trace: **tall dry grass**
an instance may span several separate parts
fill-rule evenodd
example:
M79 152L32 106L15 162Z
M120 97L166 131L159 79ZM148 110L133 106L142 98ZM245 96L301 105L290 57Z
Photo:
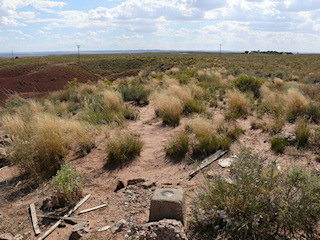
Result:
M183 106L181 102L178 98L171 96L168 95L164 93L160 93L156 95L155 95L154 99L155 103L155 111L157 116L161 117L164 124L172 126L176 126L179 125L183 109Z
M246 117L248 113L248 105L249 101L248 100L244 94L237 90L231 90L227 92L228 102L228 115L229 115L236 118L239 117Z
M294 88L290 88L285 96L286 104L285 108L288 120L294 120L299 116L303 116L307 111L308 106L310 105L310 101L298 90Z

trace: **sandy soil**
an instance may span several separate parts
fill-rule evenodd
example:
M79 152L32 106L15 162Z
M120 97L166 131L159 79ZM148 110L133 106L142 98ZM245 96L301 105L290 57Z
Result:
M153 106L151 105L139 107L140 115L139 120L126 122L124 127L139 134L144 144L141 155L128 166L121 169L111 170L105 167L107 157L105 148L107 139L102 136L97 137L97 147L89 154L81 159L70 156L73 166L84 175L84 187L83 194L92 194L88 201L81 206L72 216L87 219L90 225L90 232L85 238L90 239L124 239L123 233L111 234L110 230L101 233L95 232L100 228L107 225L112 226L121 219L127 220L131 218L140 223L148 222L150 199L155 188L163 186L178 187L184 188L187 194L188 212L187 220L191 221L190 202L195 190L202 181L206 170L222 175L228 174L228 169L222 169L216 162L195 177L191 181L187 180L188 174L195 168L196 164L189 165L185 162L175 163L166 158L164 148L170 136L185 126L187 120L183 118L180 126L176 128L167 127L163 126L161 120L155 117ZM7 229L24 230L32 231L32 239L34 235L29 214L29 204L35 202L38 213L42 213L40 207L44 199L52 194L52 190L49 184L43 184L37 189L28 177L23 175L16 166L0 169L0 221L8 224ZM314 161L315 155L312 151L300 151L293 148L288 148L283 156L276 156L270 149L269 134L260 130L252 130L250 122L255 117L251 116L247 119L237 119L239 126L246 131L231 147L231 151L238 152L244 146L260 153L264 156L271 159L277 159L281 167L285 168L292 164L303 164L312 168L320 168L320 164ZM73 223L68 222L65 226L55 230L47 239L69 239ZM127 186L127 181L138 178L156 180L156 186L145 189L138 185ZM106 202L107 207L78 216L79 211L96 206ZM55 221L40 218L40 227L43 234ZM211 109L215 120L223 117L221 110ZM114 193L118 181L122 181L126 187ZM292 131L292 124L286 124L285 131Z

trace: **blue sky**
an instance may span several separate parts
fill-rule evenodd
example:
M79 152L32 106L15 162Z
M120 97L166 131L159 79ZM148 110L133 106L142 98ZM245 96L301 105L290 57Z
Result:
M0 0L0 52L65 51L76 51L76 44L81 45L81 50L130 50L149 49L172 50L219 50L219 43L223 44L221 49L234 51L257 50L270 50L300 52L320 52L320 0L58 0Z

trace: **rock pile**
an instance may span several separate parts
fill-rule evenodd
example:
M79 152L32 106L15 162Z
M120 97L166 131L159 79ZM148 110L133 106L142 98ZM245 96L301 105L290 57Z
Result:
M170 240L187 240L187 236L184 229L183 225L180 221L168 219L163 219L163 220L156 222L152 222L142 225L139 231L139 235L137 239L142 240L161 240L165 239Z

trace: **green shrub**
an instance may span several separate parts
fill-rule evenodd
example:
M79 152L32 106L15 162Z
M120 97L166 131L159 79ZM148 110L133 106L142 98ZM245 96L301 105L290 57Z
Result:
M135 120L139 117L139 113L133 108L131 107L125 106L122 111L124 118L130 120Z
M139 156L143 145L142 141L138 139L138 137L132 133L124 131L120 131L116 132L113 138L108 141L107 145L108 157L107 164L108 164L121 167L132 161L137 156Z
M245 75L241 75L241 76L235 79L234 82L235 87L239 89L242 92L252 92L256 98L260 96L260 92L259 90L261 86L261 81L251 76Z
M227 150L230 148L232 141L230 138L224 136L220 137L213 133L214 134L210 134L197 137L196 141L192 144L192 155L196 158L203 158L211 155L220 149Z
M149 102L148 98L150 94L150 90L149 90L140 82L136 80L131 82L127 80L123 80L120 85L119 87L119 91L120 91L123 97L124 101L135 101L139 104L143 103L144 104L148 104Z
M77 173L67 161L65 161L65 162L61 167L61 168L53 178L52 183L53 186L61 196L63 202L70 206L74 205L81 199L82 195L83 179L82 175Z
M299 119L296 124L295 129L296 138L298 145L298 147L304 147L308 145L308 141L310 136L310 129L308 125L308 122L304 119Z
M193 207L194 216L196 221L197 230L205 233L213 238L219 235L226 239L276 239L283 238L287 239L296 238L300 235L305 234L311 239L317 236L317 224L320 218L320 182L319 176L302 168L295 167L283 174L278 173L275 163L266 165L258 155L253 155L247 151L243 151L238 155L238 159L231 165L230 172L231 182L220 176L216 176L212 180L208 179L206 183L202 187L202 191L195 197Z
M186 155L189 150L189 137L187 132L185 131L183 131L179 133L171 138L168 144L165 148L166 153L169 157L178 158L182 158Z
M287 143L286 139L279 137L275 137L271 139L271 146L272 150L273 150L277 153L283 154L282 153L284 152L286 145L287 147Z

